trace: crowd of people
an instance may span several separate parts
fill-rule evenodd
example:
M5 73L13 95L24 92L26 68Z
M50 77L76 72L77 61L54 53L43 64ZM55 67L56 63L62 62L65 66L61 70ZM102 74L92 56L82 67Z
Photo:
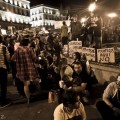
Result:
M87 120L86 112L83 105L90 104L89 98L93 91L92 85L98 82L94 73L91 67L88 63L87 59L78 52L73 52L73 62L70 64L68 64L68 60L62 54L62 49L64 45L68 43L69 39L68 29L64 20L61 29L61 38L57 35L52 34L51 32L47 35L43 34L34 36L27 35L23 36L16 34L16 36L0 36L0 88L1 94L0 98L1 108L3 108L11 104L11 101L7 99L7 91L8 73L12 73L13 84L15 85L20 96L26 96L27 104L31 104L31 95L41 95L41 91L46 90L52 93L56 93L58 101L58 105L54 112L54 120ZM96 105L102 116L104 120L116 120L120 119L120 97L119 93L120 83L120 76L118 75L116 83L110 83L106 89L103 94L103 101L98 101ZM88 21L87 26L87 31L89 31L87 35L89 39L89 46L99 48L101 47L101 17L96 17L92 14ZM81 25L78 21L76 14L71 24L71 32L72 36L71 36L73 40L81 40L81 33L83 32L83 37L82 35L84 45L86 44L85 39L85 30L82 31ZM105 116L110 113L112 117ZM109 99L113 99L113 102L109 101ZM95 18L96 23L93 22Z

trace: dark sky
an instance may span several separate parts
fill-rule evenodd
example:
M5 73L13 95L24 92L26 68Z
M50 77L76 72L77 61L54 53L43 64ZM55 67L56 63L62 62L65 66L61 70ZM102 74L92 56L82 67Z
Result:
M31 6L42 4L45 4L53 6L60 7L61 3L63 6L68 6L72 4L76 4L81 3L82 4L90 0L28 0L31 2Z
M78 5L83 6L81 5L86 5L87 8L89 2L93 0L28 0L31 2L31 6L33 6L41 4L50 5L50 6L59 7L60 7L62 3L63 7L66 6L64 7L74 5ZM120 10L120 0L97 0L98 2L99 4L100 2L101 7L112 9L115 10L113 9L119 8Z

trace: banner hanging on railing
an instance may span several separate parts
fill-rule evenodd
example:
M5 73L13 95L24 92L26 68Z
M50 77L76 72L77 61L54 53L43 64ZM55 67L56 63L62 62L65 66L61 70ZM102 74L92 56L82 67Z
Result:
M97 58L98 62L103 63L115 63L115 53L114 48L105 48L103 49L98 49L97 52Z
M88 61L95 61L95 48L83 47L82 48L82 54L86 54L85 55Z
M76 52L77 52L81 53L82 51L82 41L70 41L69 44L69 57L72 57L73 53Z

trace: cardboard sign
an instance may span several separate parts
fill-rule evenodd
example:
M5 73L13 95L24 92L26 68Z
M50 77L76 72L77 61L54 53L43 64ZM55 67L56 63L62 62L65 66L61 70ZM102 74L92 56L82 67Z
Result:
M86 54L85 55L88 61L95 61L95 48L83 47L82 48L82 54Z
M115 53L114 48L105 48L103 49L98 49L97 52L97 58L98 62L105 63L115 63Z
M68 55L68 45L64 45L63 48L63 55L66 56Z
M78 52L81 53L82 51L82 41L73 41L69 42L69 57L73 57L72 56L74 52Z

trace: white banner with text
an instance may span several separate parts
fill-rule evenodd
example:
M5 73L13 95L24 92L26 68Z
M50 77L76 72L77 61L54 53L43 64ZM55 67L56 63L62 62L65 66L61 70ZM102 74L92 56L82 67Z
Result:
M103 63L115 63L115 52L114 48L105 48L103 49L98 49L97 52L97 58L98 62Z

